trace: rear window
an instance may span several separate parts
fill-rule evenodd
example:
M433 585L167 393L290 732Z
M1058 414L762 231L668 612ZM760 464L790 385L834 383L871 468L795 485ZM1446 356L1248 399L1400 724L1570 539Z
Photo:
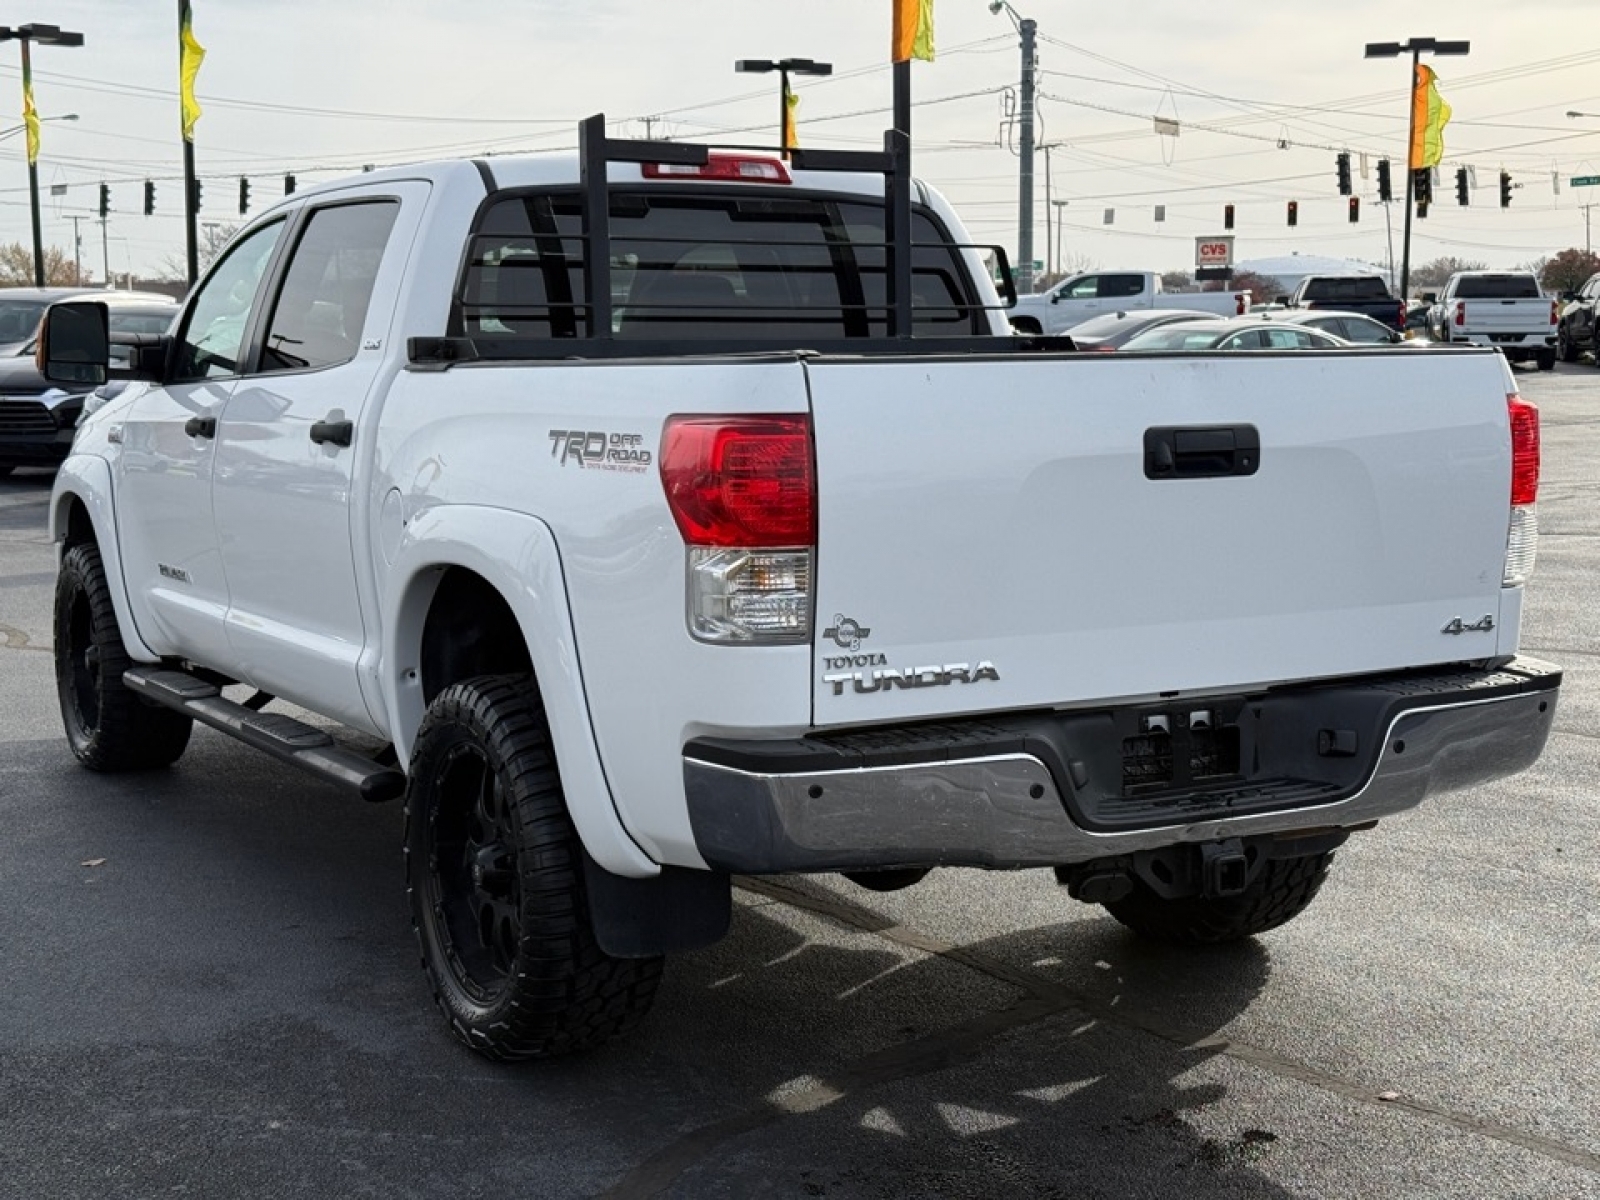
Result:
M1387 287L1382 277L1367 277L1309 279L1302 300L1384 300L1389 298Z
M1459 299L1540 299L1542 294L1536 279L1530 275L1467 276L1458 280L1454 296Z
M883 211L871 203L814 196L674 192L670 193L614 193L611 198L611 278L614 336L621 339L764 337L831 338L884 336L887 329ZM547 192L510 196L486 208L472 239L454 330L468 337L588 337L579 195ZM967 336L988 331L981 308L967 290L964 270L948 237L926 213L913 213L913 331L917 337Z

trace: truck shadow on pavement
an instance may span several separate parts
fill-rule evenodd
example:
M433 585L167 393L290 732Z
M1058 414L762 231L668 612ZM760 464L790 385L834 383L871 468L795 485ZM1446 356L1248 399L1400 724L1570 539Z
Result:
M1165 1189L1189 1197L1287 1196L1253 1168L1278 1140L1270 1129L1244 1128L1203 1132L1190 1121L1225 1097L1224 1085L1193 1076L1226 1045L1213 1034L1249 1005L1266 983L1270 958L1255 941L1202 953L1150 947L1061 893L1061 905L1076 918L924 955L889 946L864 928L871 908L843 899L848 918L821 917L835 927L818 939L797 930L778 905L740 908L729 940L671 965L662 1002L642 1040L656 1054L681 1061L682 1077L711 1088L710 1110L731 1086L754 1102L696 1126L639 1164L603 1195L610 1197L823 1196L837 1197L1134 1196ZM683 1051L717 1041L714 1064ZM816 881L793 881L810 897L832 891Z

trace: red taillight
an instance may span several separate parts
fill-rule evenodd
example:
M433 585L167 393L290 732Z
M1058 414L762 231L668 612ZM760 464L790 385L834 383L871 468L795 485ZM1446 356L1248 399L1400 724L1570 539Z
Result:
M1249 302L1249 293L1235 293L1236 311L1236 315L1242 316L1248 314Z
M642 163L642 174L646 179L682 179L739 182L788 184L793 181L783 161L761 156L711 153L706 164L698 165L651 163Z
M1550 311L1550 324L1554 326L1559 324L1559 301L1552 300Z
M675 416L668 419L663 434L660 461L662 478L669 506L687 545L753 548L808 546L815 543L816 507L810 417L799 415L768 416Z
M1538 410L1536 406L1521 399L1519 395L1513 393L1507 396L1512 450L1511 502L1513 506L1533 505L1536 501L1540 467L1540 439Z
M1465 316L1466 310L1464 302L1457 302L1455 309L1454 322L1456 326L1464 326L1466 322Z
M1108 344L1100 344L1091 348L1097 352L1115 352L1118 348L1114 345Z
M1398 331L1404 334L1408 327L1409 317L1408 307L1405 301L1401 300L1398 306L1398 322L1397 327Z

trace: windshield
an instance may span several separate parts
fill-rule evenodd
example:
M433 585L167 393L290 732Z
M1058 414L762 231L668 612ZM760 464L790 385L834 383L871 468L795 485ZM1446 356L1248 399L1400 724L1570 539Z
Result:
M24 342L32 338L44 310L48 302L43 300L27 300L0 298L0 343Z

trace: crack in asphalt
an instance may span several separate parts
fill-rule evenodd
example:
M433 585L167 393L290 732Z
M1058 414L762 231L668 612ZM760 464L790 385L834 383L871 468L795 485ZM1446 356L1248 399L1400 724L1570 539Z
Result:
M975 1057L998 1037L1052 1017L1068 1015L1092 1018L1141 1032L1183 1049L1204 1049L1283 1078L1303 1083L1374 1110L1396 1109L1600 1175L1600 1156L1546 1137L1464 1114L1412 1096L1380 1091L1261 1048L1217 1035L1195 1037L1183 1030L1099 1000L978 951L941 941L849 900L776 879L740 877L735 884L745 891L827 918L901 946L950 961L1022 991L1019 1001L915 1040L864 1055L810 1085L688 1132L639 1164L601 1196L604 1200L640 1200L657 1195L721 1144L792 1116L817 1111L855 1092L940 1071Z

